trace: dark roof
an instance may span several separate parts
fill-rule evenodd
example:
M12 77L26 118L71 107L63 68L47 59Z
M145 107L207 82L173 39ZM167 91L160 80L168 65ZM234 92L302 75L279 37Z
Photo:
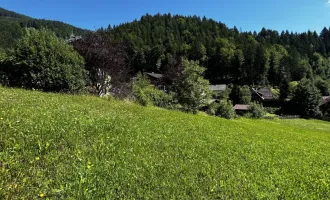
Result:
M153 73L146 73L147 75L157 79L160 79L164 77L162 76L164 75L155 73L151 72Z
M222 84L220 85L210 85L209 88L211 91L222 91L226 90L227 86L228 85Z
M236 104L234 107L235 110L241 110L245 111L249 110L249 105L240 104Z
M258 96L264 100L274 100L275 98L275 97L272 92L270 88L261 88L257 90L256 89L252 89L252 91L254 91Z
M321 105L328 104L326 103L330 103L330 96L324 96L322 97L322 101Z

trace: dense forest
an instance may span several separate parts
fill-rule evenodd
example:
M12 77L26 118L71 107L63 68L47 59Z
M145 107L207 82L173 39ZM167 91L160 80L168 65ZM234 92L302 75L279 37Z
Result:
M159 14L152 16L147 14L139 20L112 27L110 26L100 31L106 31L116 41L122 41L129 46L128 56L131 69L135 72L142 71L149 71L165 73L168 69L178 58L183 56L190 60L198 60L202 66L207 68L205 75L213 84L222 83L230 83L242 85L266 85L281 86L293 81L299 81L304 78L312 79L327 84L323 81L329 81L330 75L330 31L326 27L320 33L308 31L301 33L295 33L287 31L280 32L263 28L260 32L241 32L235 27L230 29L224 24L204 17L192 16L188 17L168 14L163 15Z
M24 28L34 28L39 29L43 27L51 30L56 33L57 36L63 38L68 38L73 33L77 35L84 35L88 33L88 30L81 29L62 22L49 20L36 19L26 16L1 8L0 9L0 48L7 48L12 47L17 39L21 37L24 33Z

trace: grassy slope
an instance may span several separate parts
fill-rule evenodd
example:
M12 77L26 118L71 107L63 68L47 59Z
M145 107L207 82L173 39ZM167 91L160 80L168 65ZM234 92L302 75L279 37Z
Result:
M275 199L324 199L330 197L330 123L310 120L273 121L242 119L230 121L213 117L197 116L154 108L146 108L125 102L109 101L93 97L69 96L0 88L0 199L12 199L26 197L30 199L44 196L53 199L115 198L165 198L189 198L254 199L258 198Z

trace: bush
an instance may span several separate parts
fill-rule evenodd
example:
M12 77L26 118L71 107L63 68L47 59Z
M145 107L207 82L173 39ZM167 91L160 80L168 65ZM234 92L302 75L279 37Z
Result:
M219 107L219 103L215 102L212 102L207 108L206 112L208 115L215 116L217 111Z
M264 107L265 112L272 114L274 114L278 113L281 109L281 107Z
M193 61L183 60L183 64L184 68L181 78L176 85L177 85L176 90L178 101L182 106L184 111L189 112L196 113L202 107L208 104L210 99L211 93L209 89L209 82L203 78L203 74L206 68L201 67L197 61Z
M293 112L300 115L305 116L315 117L319 117L321 114L319 107L321 100L321 94L315 85L311 81L307 79L303 79L299 84L295 90L292 100L291 99L292 108L294 108Z
M230 94L230 98L233 102L235 104L250 104L251 100L251 92L249 87L247 86L242 86L242 87L235 85L232 89Z
M25 36L21 39L19 41L13 50L9 52L7 57L2 62L2 71L7 77L9 86L22 87L29 89L34 89L55 92L77 92L84 89L86 81L86 73L84 69L84 60L74 49L63 40L55 36L55 34L45 29L38 30L32 29L27 29Z
M7 68L6 63L7 56L5 52L1 49L0 50L0 84L3 85L7 85L7 76L5 72L5 68Z
M256 103L252 103L251 105L250 103L249 109L249 113L252 118L262 118L266 113L262 105Z
M140 73L139 72L136 79L133 84L132 89L133 87L133 93L135 97L136 102L144 106L152 105L165 108L171 108L175 107L174 103L173 96L172 94L168 94L151 85L151 84L148 78Z
M327 81L320 79L322 78L317 78L315 82L315 86L318 88L322 95L323 96L329 96L330 94L330 85Z
M227 119L231 119L236 117L236 114L232 104L228 101L221 101L219 104L219 106L216 112L216 115Z

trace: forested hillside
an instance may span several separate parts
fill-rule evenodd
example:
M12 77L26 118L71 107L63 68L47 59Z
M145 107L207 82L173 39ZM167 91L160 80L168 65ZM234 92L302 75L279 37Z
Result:
M323 80L328 80L330 77L330 61L329 57L330 49L330 31L326 28L320 33L308 31L303 33L294 33L287 31L279 32L272 30L262 29L259 33L255 32L241 32L235 27L231 29L224 24L213 20L196 16L188 17L177 15L173 16L170 14L161 15L159 14L154 16L148 15L143 16L140 20L113 27L110 26L106 29L115 40L126 41L130 47L129 57L131 66L134 71L143 71L166 72L169 66L173 65L178 58L185 55L189 60L199 60L202 66L207 67L206 76L212 83L231 83L243 85L273 85L277 86L284 85L292 81L299 81L304 78Z
M12 47L16 40L23 35L24 28L28 27L28 28L32 27L38 29L44 27L51 30L55 32L57 36L63 38L67 38L73 33L77 35L83 35L89 32L88 30L84 30L62 22L48 20L36 19L26 16L10 11L0 8L0 48L5 48Z

